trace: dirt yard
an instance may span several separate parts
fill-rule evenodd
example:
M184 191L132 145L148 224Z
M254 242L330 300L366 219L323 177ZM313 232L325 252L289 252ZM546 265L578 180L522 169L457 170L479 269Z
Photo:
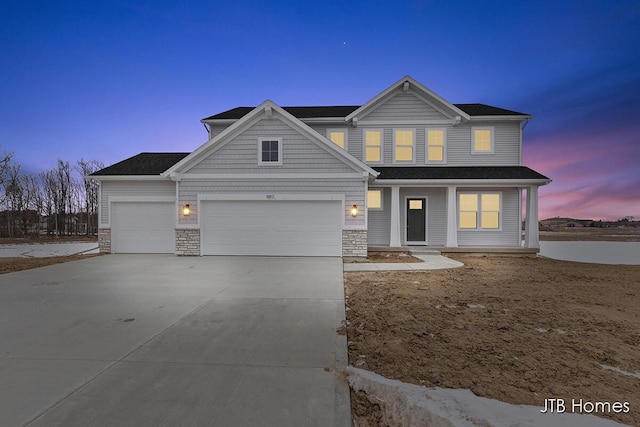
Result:
M15 257L17 258L0 258L0 274L8 273L18 271L25 270L73 261L90 258L91 257L98 256L98 254L87 254L83 255L75 255L51 257L31 258Z
M420 272L345 273L350 364L395 379L420 385L470 389L477 395L517 404L543 405L545 398L583 399L587 401L630 402L630 413L608 415L618 422L640 426L640 329L640 266L612 266L567 262L533 257L458 255L452 257L466 264L460 269ZM366 404L362 396L353 396L353 410L359 425L378 425L375 405ZM606 369L602 365L622 370L625 374Z

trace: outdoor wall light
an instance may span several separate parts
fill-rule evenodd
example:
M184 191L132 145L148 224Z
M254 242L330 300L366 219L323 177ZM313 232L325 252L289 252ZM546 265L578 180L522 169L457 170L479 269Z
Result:
M190 206L189 204L185 204L182 210L183 216L189 216L190 214Z
M358 210L357 205L353 204L351 208L351 215L352 217L356 217L358 213Z

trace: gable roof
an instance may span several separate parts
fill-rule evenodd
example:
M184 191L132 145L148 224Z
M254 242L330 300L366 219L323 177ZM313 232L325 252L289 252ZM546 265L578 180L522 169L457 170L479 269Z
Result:
M542 180L550 182L549 178L525 166L461 166L457 167L447 166L424 166L420 167L374 167L380 174L376 180L451 180L455 179L476 180Z
M158 175L158 176L187 156L190 153L175 152L165 153L158 153L144 152L97 171L88 176L105 176L128 175L134 175L138 176L145 175Z
M219 149L228 143L237 135L259 121L264 113L269 115L278 114L280 119L286 124L310 140L314 141L339 160L357 170L364 172L373 177L379 175L376 171L344 150L339 147L310 127L270 100L265 100L264 102L221 132L164 172L162 176L172 176L186 170L206 156Z
M295 106L291 107L280 107L298 119L313 118L344 118L361 106ZM529 114L501 108L480 103L472 103L468 104L451 104L471 116L518 116L529 117ZM201 120L203 121L216 120L238 120L256 107L237 107L208 117Z
M291 107L280 107L298 119L309 118L329 118L334 117L339 118L343 118L358 108L360 106L295 106ZM241 118L256 107L237 107L205 118L201 121L214 120L230 119L232 120Z
M348 115L345 120L349 121L364 115L373 109L378 104L386 101L391 94L400 88L407 89L411 87L415 93L426 99L430 100L434 107L452 118L456 116L460 116L468 120L471 118L468 114L435 93L431 91L408 75L393 84L370 100L359 108Z

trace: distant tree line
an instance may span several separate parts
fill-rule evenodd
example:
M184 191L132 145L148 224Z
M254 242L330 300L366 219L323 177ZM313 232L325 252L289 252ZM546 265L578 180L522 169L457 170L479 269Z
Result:
M98 182L84 177L104 167L101 162L94 160L86 161L82 159L73 164L66 161L58 160L54 168L35 174L22 173L20 164L14 161L13 154L4 152L0 156L0 237L24 237L36 235L97 235Z

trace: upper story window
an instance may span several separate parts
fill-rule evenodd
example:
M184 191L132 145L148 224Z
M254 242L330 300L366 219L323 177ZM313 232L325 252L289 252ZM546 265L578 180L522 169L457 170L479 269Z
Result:
M282 165L282 138L268 138L259 138L258 143L258 165L269 165L278 166Z
M382 209L382 189L374 189L372 190L368 190L367 195L367 209Z
M500 218L501 206L500 193L461 193L459 196L459 229L498 230L500 227Z
M393 159L394 163L415 163L415 130L411 129L394 129L394 157Z
M347 134L346 130L330 129L328 129L327 133L328 138L338 146L341 148L346 149Z
M446 129L426 129L426 142L427 146L426 153L426 163L446 163Z
M364 131L365 158L365 162L372 163L382 163L383 159L382 154L382 130L369 130L365 129Z
M490 154L494 152L494 127L472 127L472 154Z

